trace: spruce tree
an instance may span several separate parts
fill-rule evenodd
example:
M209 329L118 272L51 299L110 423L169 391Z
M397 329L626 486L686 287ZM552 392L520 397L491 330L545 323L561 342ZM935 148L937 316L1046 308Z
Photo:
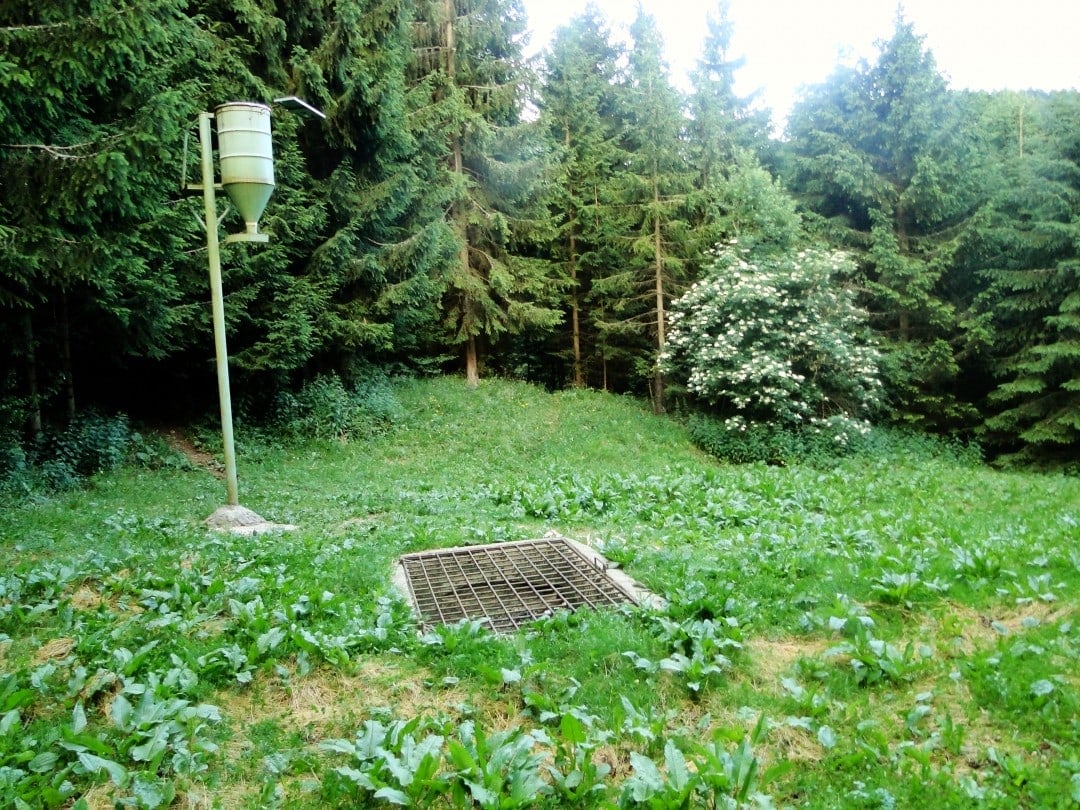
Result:
M184 132L199 108L202 87L200 74L189 67L192 58L214 62L212 42L185 12L184 2L159 0L134 5L101 0L84 7L66 3L8 2L0 42L0 230L0 331L4 348L0 363L5 400L22 399L33 431L41 429L43 411L64 419L75 415L81 383L94 377L81 370L104 370L137 357L161 358L186 341L196 314L187 304L197 283L205 290L205 275L193 280L184 267L185 234L193 230L187 213L174 205ZM22 418L18 408L6 409L15 422Z
M557 157L557 172L549 204L558 233L552 249L569 281L566 303L569 325L570 382L576 388L587 384L590 359L603 363L586 313L592 279L610 260L616 249L611 235L620 229L613 222L621 213L615 203L613 180L624 155L620 147L621 126L617 85L621 48L613 42L603 18L595 7L591 7L556 32L545 59L546 67L540 105L540 118Z
M688 153L698 173L697 186L707 188L722 177L726 166L741 152L748 152L763 161L769 149L769 111L755 107L755 96L741 97L734 92L735 74L745 64L745 59L734 56L732 52L734 25L730 16L730 0L717 0L716 9L708 15L706 35L696 69L691 73L692 90L688 100L690 120L687 129Z
M985 331L985 366L992 381L982 436L994 452L1024 462L1055 463L1075 461L1080 445L1080 260L1080 136L1080 95L1074 92L1049 95L1002 93L983 100L980 130L985 136L986 159L995 169L983 175L990 187L990 198L965 235L960 253L965 268L983 282L973 313Z
M449 194L437 184L438 176L415 118L421 113L408 77L413 58L412 16L409 5L398 0L353 0L335 3L333 16L308 15L307 48L298 48L291 67L295 91L326 108L330 118L323 132L304 131L303 145L315 171L326 176L321 188L327 207L327 223L303 271L326 295L313 323L319 338L320 365L328 364L344 373L358 359L382 361L404 357L416 360L420 335L436 321L440 289L437 278L452 249L452 238L442 219Z
M944 431L972 425L977 415L961 383L961 353L966 341L949 271L957 237L979 202L968 138L942 75L911 24L898 17L893 37L882 45L874 64L839 71L824 85L816 88L793 112L788 130L795 171L789 183L822 219L824 235L859 253L866 302L873 326L883 341L883 371L896 418Z
M740 97L734 92L735 74L745 60L734 57L731 51L734 26L730 16L730 0L718 0L716 10L707 17L707 31L702 52L691 78L692 90L688 100L687 157L695 173L693 192L688 197L688 216L692 226L693 249L689 258L694 278L699 276L712 247L733 237L749 237L744 219L757 219L752 209L759 204L762 177L755 170L771 152L768 111L754 107L754 97ZM791 237L791 229L782 227L770 237L777 242Z
M90 370L113 401L124 401L123 381L156 373L185 392L212 392L210 319L207 298L205 238L195 216L199 204L180 196L181 163L188 134L186 180L195 182L197 142L192 135L198 113L230 100L266 101L298 93L328 113L327 124L305 123L277 109L273 117L276 189L261 222L270 244L222 247L228 337L238 396L257 389L263 403L274 387L329 366L344 368L356 355L377 356L434 319L438 291L427 271L440 255L439 230L425 227L442 212L427 179L412 170L417 149L406 126L405 69L411 54L406 6L400 0L278 3L188 4L160 0L135 6L102 0L82 14L62 4L28 4L3 32L6 88L0 125L0 170L6 187L27 190L0 201L0 224L10 236L0 248L1 307L19 308L10 362L20 387L71 402L69 365ZM223 230L239 227L222 198Z
M598 326L609 340L627 343L635 349L637 373L648 380L653 406L658 413L665 409L665 381L658 359L665 347L668 303L685 289L687 278L686 257L691 252L686 197L692 186L692 174L686 164L682 136L682 98L669 80L663 56L663 44L653 18L640 10L631 28L632 40L624 96L625 123L623 146L629 158L619 177L622 188L621 201L631 226L623 237L627 247L622 262L593 283L594 296L606 303L597 316Z
M526 17L518 0L431 0L420 7L416 22L413 72L419 95L427 100L427 117L445 141L438 152L444 161L439 186L451 192L446 217L456 243L457 255L444 269L440 342L463 347L467 382L474 386L479 380L480 339L496 340L503 333L552 328L562 317L556 306L559 283L549 262L536 255L535 245L544 241L542 203L547 163L535 125L522 121L526 90L533 82L522 53Z

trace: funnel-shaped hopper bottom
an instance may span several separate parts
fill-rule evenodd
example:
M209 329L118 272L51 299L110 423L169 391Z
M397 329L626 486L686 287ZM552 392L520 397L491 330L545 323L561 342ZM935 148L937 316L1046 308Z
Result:
M225 191L245 222L247 232L257 232L257 224L274 190L274 185L256 182L246 182L242 181L224 184Z

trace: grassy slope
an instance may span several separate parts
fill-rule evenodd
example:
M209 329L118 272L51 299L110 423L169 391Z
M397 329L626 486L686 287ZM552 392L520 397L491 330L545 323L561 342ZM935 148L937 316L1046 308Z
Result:
M832 469L717 466L692 449L678 424L646 414L637 402L589 392L548 393L522 384L490 382L468 392L457 379L406 383L398 392L407 414L399 431L374 442L279 448L248 438L240 443L241 500L268 518L301 525L296 534L253 541L211 538L198 525L224 495L221 483L202 472L131 470L99 479L89 489L0 515L0 562L20 575L3 584L0 667L26 682L44 665L47 700L20 709L24 734L47 748L80 701L92 725L109 735L109 689L92 695L69 679L78 666L122 669L123 652L160 640L124 677L135 683L185 667L197 677L183 695L220 706L225 719L212 732L224 745L202 773L176 775L163 765L161 778L197 805L256 806L278 790L291 806L322 806L335 800L329 769L343 761L315 747L327 737L350 737L371 712L475 720L488 727L537 726L536 705L576 707L614 734L598 754L613 765L612 786L629 775L631 750L659 757L666 739L741 738L764 713L774 727L753 749L763 766L788 759L799 766L761 788L779 803L809 807L911 805L934 783L940 806L965 806L979 796L986 806L1068 806L1080 779L1075 616L1080 575L1080 480L992 472L924 454L850 460ZM551 528L601 546L638 578L673 601L665 617L599 615L548 623L526 639L452 633L419 645L398 607L380 601L397 554L422 548L538 536ZM730 664L722 674L654 671L660 659L691 650L704 620L720 626ZM0 748L10 758L20 745L11 733ZM234 645L247 662L224 662ZM502 669L523 677L504 685Z

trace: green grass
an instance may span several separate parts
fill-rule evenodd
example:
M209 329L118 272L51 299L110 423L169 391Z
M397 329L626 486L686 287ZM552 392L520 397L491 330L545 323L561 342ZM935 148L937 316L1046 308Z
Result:
M224 500L223 484L202 470L128 468L93 479L84 490L6 506L0 517L0 792L34 808L79 806L330 807L415 799L423 806L725 806L721 800L802 808L924 806L931 790L935 807L1080 807L1077 595L1080 591L1080 480L994 471L920 442L886 441L887 450L822 466L719 466L692 448L682 425L647 413L637 401L591 392L548 393L524 384L492 381L470 391L457 379L403 382L395 389L403 414L393 432L367 441L275 444L261 434L239 431L241 501L269 519L300 525L296 533L247 539L211 534L200 523ZM667 608L552 617L511 638L466 626L420 636L388 581L397 555L421 549L536 537L551 529L592 544L670 602Z

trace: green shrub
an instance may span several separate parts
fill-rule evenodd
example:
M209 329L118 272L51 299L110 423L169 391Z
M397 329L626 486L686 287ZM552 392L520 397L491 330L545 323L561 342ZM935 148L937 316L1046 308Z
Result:
M82 479L70 463L60 458L50 458L42 462L36 470L35 480L36 486L32 486L32 490L42 488L48 491L59 492L75 490L80 484Z
M183 452L171 446L162 435L153 433L145 434L134 433L132 437L132 442L130 455L133 462L140 467L151 470L168 469L190 470L196 467Z
M747 463L760 462L779 464L797 461L825 461L862 451L866 446L867 438L872 432L847 420L828 421L797 430L781 424L749 422L738 416L724 420L701 413L691 415L688 426L691 439L696 446L718 459L732 463Z
M745 453L745 460L772 460L793 454L804 455L809 451L832 454L832 442L841 448L869 430L868 418L883 404L878 369L879 356L867 328L867 314L856 306L854 294L840 282L855 267L845 254L812 249L774 253L752 250L734 243L717 247L708 273L672 306L667 346L660 365L698 401L727 416L726 433L718 432L709 439L725 458Z
M334 374L308 381L297 393L286 391L279 392L275 400L272 419L278 429L290 435L317 438L336 438L347 432L351 407L350 399L340 379Z
M937 459L963 465L977 467L984 463L984 454L980 444L973 442L967 442L904 429L876 427L864 438L862 450L864 454L882 457Z
M0 438L0 494L24 494L31 489L31 472L29 460L23 447L12 437Z
M691 440L698 448L720 460L735 464L761 462L779 464L798 462L828 464L830 460L851 456L892 457L911 459L944 460L951 463L978 466L984 462L980 445L892 428L858 426L845 419L827 420L821 424L795 429L774 423L751 423L739 417L723 419L700 412L691 415L687 423Z
M391 382L381 371L369 371L367 375L348 388L336 374L323 375L308 382L297 392L281 391L276 397L270 421L278 431L292 436L323 439L356 437L367 438L384 433L400 420L404 412L394 394Z
M395 395L391 381L382 373L371 375L355 386L353 396L355 407L353 418L353 429L367 437L383 434L395 425L400 423L406 412Z
M687 423L691 439L696 446L717 459L733 463L776 462L787 459L790 455L790 447L784 447L795 439L790 432L782 429L771 429L766 425L747 425L745 430L732 429L721 420L701 414L693 414Z
M134 436L125 415L107 416L92 412L77 416L64 430L45 434L40 443L39 462L43 465L49 462L56 462L66 465L79 478L118 468L126 459Z
M141 437L132 431L125 415L106 416L93 411L80 415L64 428L47 430L34 443L24 446L13 437L0 441L0 494L11 496L26 496L38 491L65 491L76 489L86 477L115 469L128 460Z

